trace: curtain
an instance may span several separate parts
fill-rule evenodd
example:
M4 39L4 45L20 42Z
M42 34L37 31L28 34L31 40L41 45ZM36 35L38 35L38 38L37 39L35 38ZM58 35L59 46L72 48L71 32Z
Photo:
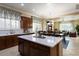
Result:
M41 18L35 17L34 16L32 17L33 21L33 32L41 31L42 29Z
M62 30L66 31L73 32L74 30L73 24L69 22L62 22L60 25L60 31L64 31Z
M10 30L18 32L20 29L21 31L20 26L20 22L21 18L19 17L21 17L21 13L7 8L0 6L0 33L7 32L9 31L10 33Z
M22 14L13 10L8 9L3 7L0 7L0 18L2 18L14 20L20 20L20 16Z

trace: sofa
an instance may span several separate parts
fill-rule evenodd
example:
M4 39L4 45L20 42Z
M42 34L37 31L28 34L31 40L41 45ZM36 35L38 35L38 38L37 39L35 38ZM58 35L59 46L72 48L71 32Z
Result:
M71 37L76 37L77 36L76 32L70 32L69 35Z

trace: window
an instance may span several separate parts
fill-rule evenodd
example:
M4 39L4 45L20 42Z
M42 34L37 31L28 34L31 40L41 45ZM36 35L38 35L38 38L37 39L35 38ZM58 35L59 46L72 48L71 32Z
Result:
M39 31L42 30L42 27L40 18L37 17L33 17L33 32Z
M20 20L13 20L0 18L0 30L13 30L20 29Z
M4 25L5 30L10 30L10 25L11 27L10 20L8 19L4 19L5 21L5 27ZM3 24L2 23L2 25L3 25Z
M11 20L11 29L15 29L16 25L15 24L15 20Z
M0 30L15 30L20 29L20 13L16 12L17 11L10 10L6 8L2 7L0 7Z
M5 26L4 28L5 24L4 19L2 18L0 18L0 30L4 30Z
M37 23L33 23L33 30L34 32L42 30L41 28L41 24Z
M16 20L15 23L15 27L16 29L20 29L20 20Z
M61 23L60 25L60 29L61 31L65 30L66 31L70 31L70 32L74 30L73 25L72 23Z

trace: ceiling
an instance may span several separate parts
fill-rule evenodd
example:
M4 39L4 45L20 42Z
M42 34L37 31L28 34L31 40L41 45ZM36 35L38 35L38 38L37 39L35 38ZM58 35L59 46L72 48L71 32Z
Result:
M3 3L3 4L13 8L16 8L17 10L21 10L26 12L27 14L27 12L33 14L31 15L35 15L46 18L52 18L57 17L69 12L77 10L76 9L76 3L24 3L23 2L24 6L20 4L23 4L21 3Z

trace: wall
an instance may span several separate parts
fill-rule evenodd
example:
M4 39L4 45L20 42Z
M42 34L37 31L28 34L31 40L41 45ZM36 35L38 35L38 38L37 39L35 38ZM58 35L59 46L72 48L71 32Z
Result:
M78 23L79 26L79 19L77 20L70 21L75 27Z
M58 22L54 22L54 29L58 29L59 31L60 23L61 22L56 21Z
M58 29L59 31L60 21L57 21L61 18L58 17L57 18L53 18L52 21L53 22L52 26L53 28L51 29L55 30L53 29Z

